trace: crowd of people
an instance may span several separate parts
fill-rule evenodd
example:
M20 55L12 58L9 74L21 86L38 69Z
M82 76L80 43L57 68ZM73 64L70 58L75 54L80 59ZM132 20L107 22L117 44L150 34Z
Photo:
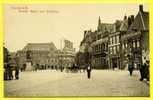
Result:
M19 71L20 73L19 69L20 70L22 71L20 72L25 71L26 65L24 65L24 69L20 68L18 67L20 66L15 65L17 66L12 66L12 65L8 63L4 63L4 80L12 80L14 79L18 80L19 78ZM141 65L139 63L138 67L140 74L140 79L138 80L143 81L145 78L148 82L149 80L149 61L146 61L145 63ZM90 79L91 75L91 71L92 67L91 64L86 64L84 69L83 67L83 71L84 73L86 69L87 74L87 78ZM133 63L129 63L128 66L128 70L131 77L132 75L132 74L135 68L132 64ZM76 70L82 70L77 67L78 66L73 65L72 68L68 69L70 72L79 72Z
M139 63L138 67L140 74L140 79L138 80L143 81L145 78L148 82L149 80L149 62L147 59L141 66ZM129 63L128 66L128 70L130 74L131 77L132 75L132 74L134 70L134 65L133 67L131 63Z
M19 67L17 66L10 66L12 65L8 63L4 63L4 80L12 80L14 79L18 80L19 78Z

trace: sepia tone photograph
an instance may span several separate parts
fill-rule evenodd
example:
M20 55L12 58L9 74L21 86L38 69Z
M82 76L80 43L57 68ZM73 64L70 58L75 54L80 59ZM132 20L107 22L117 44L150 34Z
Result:
M3 54L4 58L3 63L4 97L6 98L47 97L150 97L150 61L149 56L150 52L149 45L149 4L118 4L113 4L3 4L3 23L4 27Z

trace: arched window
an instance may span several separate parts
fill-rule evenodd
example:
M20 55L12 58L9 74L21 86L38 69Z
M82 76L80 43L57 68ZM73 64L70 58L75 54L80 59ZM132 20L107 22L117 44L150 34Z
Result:
M114 54L116 54L116 46L114 46Z
M135 41L133 41L133 48L137 47L136 46Z

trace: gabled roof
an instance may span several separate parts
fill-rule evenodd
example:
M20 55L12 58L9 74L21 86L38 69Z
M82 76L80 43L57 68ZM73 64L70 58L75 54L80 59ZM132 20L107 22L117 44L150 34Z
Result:
M52 43L29 43L22 49L26 51L29 50L34 51L32 50L37 51L46 51L57 50L57 49L54 44L55 43L50 42Z
M120 31L127 31L128 29L128 19L127 19L123 20L123 21L120 27Z
M105 23L101 23L101 29L102 33L108 32L111 33L112 32L114 27L113 24Z
M129 29L132 30L139 30L144 31L145 30L149 30L149 13L147 12L143 12L139 11L135 18L133 23L131 25Z

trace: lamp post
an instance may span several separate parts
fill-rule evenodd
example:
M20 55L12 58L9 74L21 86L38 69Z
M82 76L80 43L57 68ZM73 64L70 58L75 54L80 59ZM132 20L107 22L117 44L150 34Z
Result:
M62 54L60 54L59 59L59 63L61 72L63 72L63 61Z

